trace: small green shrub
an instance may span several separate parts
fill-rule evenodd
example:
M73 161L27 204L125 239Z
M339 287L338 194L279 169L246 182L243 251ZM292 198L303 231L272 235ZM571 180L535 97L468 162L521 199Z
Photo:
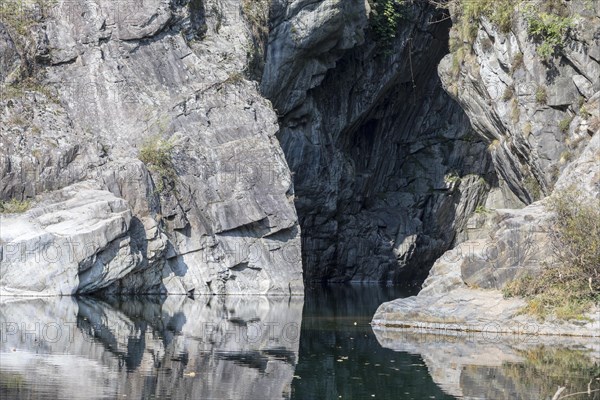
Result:
M475 211L476 214L486 214L490 212L491 211L484 206L482 205L479 206L478 205Z
M600 200L596 198L591 198L576 190L571 190L559 193L553 197L548 208L555 213L553 236L558 257L562 263L574 266L582 273L581 277L587 279L592 278L594 292L600 291Z
M405 17L405 13L407 0L374 0L372 6L372 10L370 18L370 24L378 44L385 52L388 52L398 31L400 21Z
M509 33L512 26L514 12L518 2L511 0L479 0L475 1L469 0L455 0L458 4L459 17L458 20L458 28L463 40L471 42L475 39L476 33L479 26L479 20L483 17L488 18L493 24L497 26L502 33Z
M541 199L542 194L542 190L540 185L536 178L532 176L528 176L528 177L524 179L524 186L527 191L530 195L533 201L537 201Z
M573 22L572 18L562 16L552 13L540 12L536 10L526 11L526 18L528 25L528 33L532 39L538 43L537 52L543 60L548 61L562 52L569 33L573 26Z
M177 177L177 175L172 160L174 148L174 145L171 141L162 139L158 136L150 138L141 146L138 157L148 168L150 170L158 174L160 179L157 185L157 190L160 192L164 192L166 187L165 184L173 185Z
M502 100L506 102L514 98L515 94L514 88L511 86L507 86L503 94L502 99Z
M562 319L582 319L585 312L594 304L600 302L600 200L589 198L575 190L557 193L550 201L548 207L554 214L550 235L552 245L555 250L556 264L546 267L535 276L525 275L510 283L504 290L505 296L522 296L529 300L524 312L543 318L553 314Z
M512 74L514 74L516 71L524 66L524 58L523 53L517 53L514 58L511 68L511 69Z
M591 113L587 110L585 106L582 105L580 108L579 112L580 116L584 119L587 119L591 117Z
M33 15L29 10L25 2L18 0L4 0L0 5L0 20L12 31L24 37L28 32L31 26L37 22L33 19Z
M269 18L270 0L241 0L241 6L242 12L248 23L252 38L252 45L247 50L248 62L247 71L249 76L257 80L261 78L264 67L264 62L266 47L268 42L269 26Z
M535 94L535 98L537 103L542 105L546 105L548 100L548 96L547 93L546 88L542 86L538 86L538 87Z
M495 2L495 5L490 17L491 22L495 24L499 29L503 33L509 33L511 29L513 20L513 16L515 8L515 5L513 1L508 1L503 1Z
M255 28L261 30L266 30L266 33L268 33L268 26L269 6L270 0L241 0L241 8L243 13L250 24Z
M4 99L15 99L22 98L29 92L36 92L43 95L50 101L56 104L60 104L60 100L50 88L42 84L33 77L29 76L5 87L2 93Z
M559 127L562 133L567 133L569 130L570 125L573 120L573 117L569 116L567 116L559 122Z
M52 7L57 4L57 0L3 0L0 4L0 20L11 30L15 33L21 36L26 36L30 35L32 26L40 22L38 16L43 19L46 15L48 10Z
M31 207L31 201L27 200L22 200L12 199L8 201L0 201L0 213L22 213L28 211Z

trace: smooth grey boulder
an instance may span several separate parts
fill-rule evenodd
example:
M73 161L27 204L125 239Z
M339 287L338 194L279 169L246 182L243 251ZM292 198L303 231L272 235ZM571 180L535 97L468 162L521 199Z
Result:
M499 333L513 335L521 335L525 333L534 336L563 336L600 337L600 314L598 308L594 307L586 313L583 321L566 321L549 318L541 322L534 317L521 313L526 304L524 300L516 298L505 299L500 291L477 289L471 289L463 285L459 287L451 287L446 293L436 294L430 291L409 298L393 300L382 304L375 313L372 322L374 329L385 331L397 328L411 328L429 330L435 332L441 331L451 335L469 332Z
M1 215L0 224L0 241L2 248L2 266L0 270L0 292L1 296L16 295L66 295L89 292L108 285L127 274L136 264L136 253L132 252L127 234L133 216L126 202L107 191L97 190L83 183L62 189L53 201L42 204L22 214Z

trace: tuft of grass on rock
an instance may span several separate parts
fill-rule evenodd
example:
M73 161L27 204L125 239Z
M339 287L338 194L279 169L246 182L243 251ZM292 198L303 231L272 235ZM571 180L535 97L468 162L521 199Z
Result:
M244 79L244 75L241 72L235 71L230 74L229 75L225 81L223 81L223 84L235 85L243 82L245 78Z
M546 105L548 100L548 97L546 88L542 86L538 86L538 87L535 94L535 98L537 103L542 105Z
M11 214L16 213L23 213L27 211L31 208L31 201L27 200L22 200L12 199L8 201L0 201L0 213L7 213Z
M511 86L507 86L504 91L502 98L502 100L506 102L514 98L515 94L514 88Z
M513 74L518 70L524 67L524 56L522 52L518 52L515 56L511 66L511 73Z
M559 122L559 127L562 133L567 133L569 130L570 125L573 120L573 117L569 116L567 116Z
M168 140L163 139L159 136L154 136L145 141L140 150L138 156L141 161L147 166L149 170L158 174L160 179L157 185L157 190L160 192L164 192L166 188L166 184L173 185L177 177L173 162L174 143Z

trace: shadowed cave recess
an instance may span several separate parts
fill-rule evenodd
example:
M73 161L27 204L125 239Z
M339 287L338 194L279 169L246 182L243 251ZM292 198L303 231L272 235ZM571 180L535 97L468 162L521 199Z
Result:
M448 42L451 23L446 11L434 8L425 2L415 2L404 8L397 34L388 43L376 34L362 2L340 5L335 18L326 18L324 9L308 3L305 8L314 20L326 19L297 35L310 44L310 48L293 46L294 36L302 22L286 18L290 11L275 1L271 9L271 31L261 83L261 90L278 111L280 126L278 136L294 178L297 209L302 233L302 256L305 281L419 283L425 278L433 262L450 248L476 208L484 203L490 188L498 185L486 143L475 133L462 109L443 89L437 71L440 60L449 53Z

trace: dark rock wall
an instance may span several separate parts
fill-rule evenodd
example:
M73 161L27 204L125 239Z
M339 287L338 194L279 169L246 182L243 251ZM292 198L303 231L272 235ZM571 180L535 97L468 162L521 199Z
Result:
M303 87L302 100L291 104L289 97L272 90L272 77L266 69L261 88L279 110L287 110L280 118L281 129L278 135L294 177L296 204L303 233L303 256L305 279L340 281L404 281L422 277L436 258L448 248L472 211L484 201L489 185L494 183L490 160L485 151L486 145L474 133L460 107L442 89L437 73L437 64L447 52L449 22L433 23L441 14L420 3L407 9L399 33L389 48L382 48L370 27L363 24L356 28L363 33L350 35L364 40L337 57L344 41L337 36L341 31L332 29L325 43L338 43L333 52L321 50L324 54L296 54L294 69L298 69L298 59L305 59L304 66L309 69L320 60L327 59L329 67L324 75L313 75L311 81L320 83ZM287 32L280 23L273 28L267 60L285 58L278 32ZM298 84L292 78L288 86L298 93ZM325 29L311 34L324 36ZM288 76L279 70L277 77ZM317 20L320 14L312 10Z

